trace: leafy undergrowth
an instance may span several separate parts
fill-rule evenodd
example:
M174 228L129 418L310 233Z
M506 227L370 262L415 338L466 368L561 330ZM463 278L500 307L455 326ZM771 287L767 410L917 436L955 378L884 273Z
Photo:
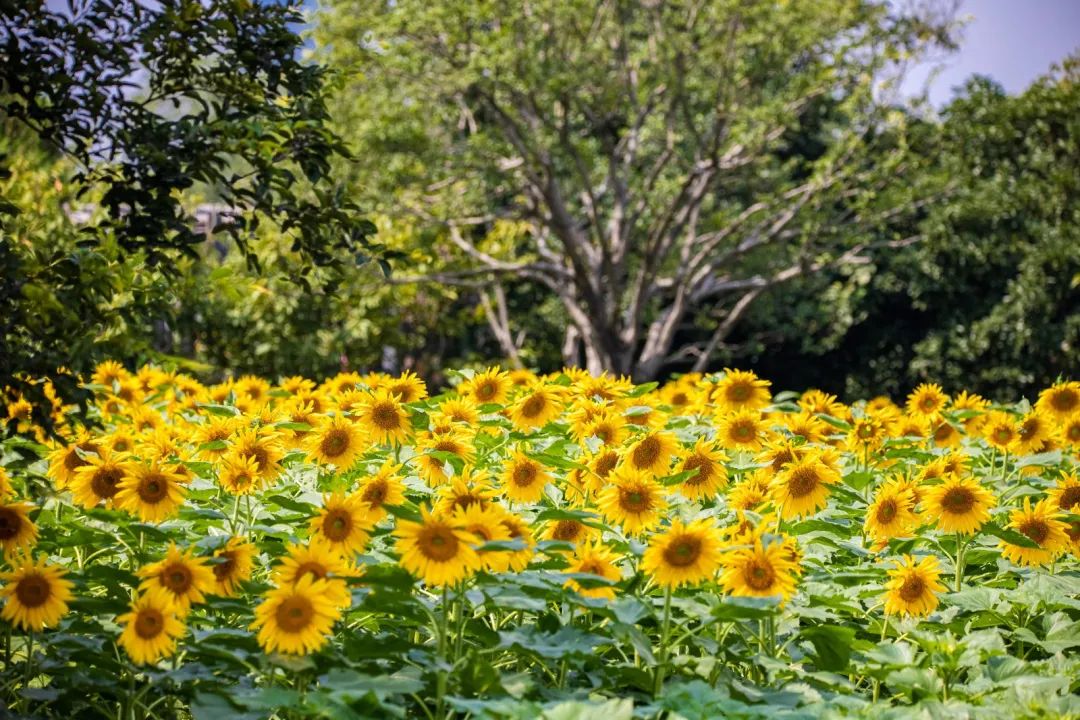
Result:
M1036 403L997 408L968 393L949 399L934 386L919 387L902 408L881 397L847 406L820 392L771 394L768 383L738 371L680 378L660 388L568 371L540 378L527 372L462 373L455 391L431 398L415 376L341 374L320 385L294 377L274 384L252 377L208 388L183 375L105 364L89 384L98 399L87 427L66 419L67 442L45 445L16 398L9 405L11 437L2 444L0 539L4 551L2 700L10 713L30 717L188 718L359 717L479 718L1038 717L1080 715L1080 572L1080 482L1074 476L1080 439L1080 384L1063 382L1043 392Z

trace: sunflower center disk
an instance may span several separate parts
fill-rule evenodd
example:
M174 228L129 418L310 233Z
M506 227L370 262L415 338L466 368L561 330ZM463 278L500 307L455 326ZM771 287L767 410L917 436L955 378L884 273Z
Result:
M167 496L167 483L163 478L156 476L149 476L143 480L140 486L140 498L146 502L153 504L161 501Z
M1037 544L1042 545L1051 531L1045 522L1038 520L1032 520L1022 524L1019 528L1020 532Z
M425 530L419 540L419 546L423 554L430 559L439 562L445 562L450 560L458 554L458 540L450 529L437 527Z
M21 519L15 511L4 508L0 508L0 540L9 540L17 535L21 526Z
M164 621L162 613L156 609L148 608L139 612L136 618L134 626L136 634L143 640L149 640L155 638L163 631Z
M922 597L926 588L926 585L923 579L917 576L908 576L899 590L899 596L906 602L914 602Z
M793 473L788 483L788 487L789 495L794 498L801 498L810 494L817 488L819 481L817 473L812 468L802 468Z
M349 447L349 437L346 431L338 429L329 431L323 439L321 445L321 449L326 456L331 457L337 457L344 453Z
M277 623L283 631L290 633L298 633L309 625L314 614L314 609L309 599L299 596L292 596L281 603L275 614Z
M663 555L667 564L672 566L681 568L691 566L697 561L701 554L701 542L697 538L686 537L682 538L678 538L665 549Z
M27 575L18 582L15 588L15 594L20 603L27 608L35 608L44 605L51 595L51 587L47 579L38 575Z
M942 499L941 504L944 510L953 514L964 514L971 511L975 504L975 498L972 492L965 488L952 488L946 492Z

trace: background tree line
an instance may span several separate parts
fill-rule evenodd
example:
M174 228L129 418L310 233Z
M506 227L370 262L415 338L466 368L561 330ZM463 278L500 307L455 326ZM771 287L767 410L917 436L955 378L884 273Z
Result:
M73 154L40 126L28 131L9 102L1 151L5 155L4 300L22 319L5 327L9 375L54 367L63 356L79 371L108 354L135 361L166 356L196 372L324 375L344 368L413 368L437 382L446 368L498 359L548 370L567 362L648 378L733 365L753 368L785 387L817 386L850 397L881 392L897 394L926 379L1008 397L1080 371L1080 295L1078 62L1070 60L1015 98L985 79L973 79L938 116L898 103L887 82L901 65L953 45L951 18L860 0L813 3L425 3L403 0L385 6L336 0L314 19L315 63L285 64L312 99L303 110L281 118L282 81L255 68L263 97L222 136L247 139L227 147L209 144L215 172L171 162L174 175L155 175L169 157L134 155L141 173L118 184L168 178L168 233L174 245L118 242L148 229L133 222L158 210L104 199L115 187L101 177L110 164ZM185 236L179 212L209 198L250 207L250 218L209 238ZM195 32L207 11L216 22L250 10L225 3L198 12L166 3L150 27ZM325 163L311 174L286 169L292 127L319 129ZM220 121L182 105L141 119L216 137ZM263 58L294 59L301 43L284 16L270 17ZM262 162L269 190L294 194L265 207L249 200L251 169ZM71 222L70 209L87 201L102 209L89 227ZM225 32L208 56L245 51L239 35ZM150 49L164 59L179 49L166 43ZM5 97L18 98L18 87L6 77ZM225 83L205 93L232 93Z

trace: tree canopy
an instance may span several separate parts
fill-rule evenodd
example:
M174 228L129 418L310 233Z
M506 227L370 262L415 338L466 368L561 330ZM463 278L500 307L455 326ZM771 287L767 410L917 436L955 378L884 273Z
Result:
M0 109L6 118L17 120L48 146L73 161L65 215L89 201L96 209L73 243L56 242L36 220L21 224L12 218L22 210L18 198L0 197L0 256L5 268L0 304L5 326L0 348L0 386L43 401L42 387L30 378L51 377L72 395L76 390L56 368L74 362L68 351L71 339L55 316L43 325L32 320L42 306L71 314L74 322L87 307L102 308L99 290L122 294L119 278L88 277L99 249L118 258L137 255L143 264L170 273L180 255L196 258L207 236L196 231L189 211L195 195L212 197L233 211L234 219L218 229L256 266L258 259L247 243L262 222L269 220L290 243L299 281L304 282L314 266L356 263L378 250L368 243L374 226L361 216L346 187L329 176L333 159L348 157L345 146L329 127L326 106L327 73L300 58L301 39L292 27L303 18L294 6L238 0L168 0L150 5L129 0L78 2L53 10L34 0L5 3L0 18ZM0 172L10 180L11 164L0 156ZM93 360L93 353L74 358L79 365Z
M875 247L897 247L913 240L899 231L934 193L916 178L926 159L907 151L906 116L890 105L887 80L897 64L950 41L947 24L864 0L833 0L817 3L452 2L436 4L407 0L386 4L332 0L321 14L315 33L321 57L346 78L332 112L343 134L357 143L358 171L371 189L372 201L393 215L409 214L436 228L440 270L398 280L467 284L498 298L502 285L529 282L560 302L564 362L650 378L680 362L702 369L757 299L772 288L827 268L863 262ZM497 333L509 355L513 327Z

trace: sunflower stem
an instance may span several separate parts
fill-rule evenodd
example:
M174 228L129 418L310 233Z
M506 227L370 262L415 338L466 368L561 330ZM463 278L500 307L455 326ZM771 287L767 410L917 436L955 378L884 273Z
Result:
M956 555L954 564L955 566L955 577L954 588L955 592L960 592L962 585L964 572L965 552L965 542L961 534L957 532L956 537Z
M25 667L23 686L24 691L29 688L33 673L34 634L33 631L28 631L27 636ZM25 702L27 707L29 704L29 699L24 694L19 704L21 709L24 707L23 703Z
M436 630L439 664L436 677L436 711L435 716L441 720L444 716L444 698L447 686L447 673L446 669L447 659L448 612L449 592L445 583L442 588L442 601Z
M668 643L670 630L672 588L669 584L665 590L665 596L658 662L654 677L653 697L658 699L663 685L669 653Z

